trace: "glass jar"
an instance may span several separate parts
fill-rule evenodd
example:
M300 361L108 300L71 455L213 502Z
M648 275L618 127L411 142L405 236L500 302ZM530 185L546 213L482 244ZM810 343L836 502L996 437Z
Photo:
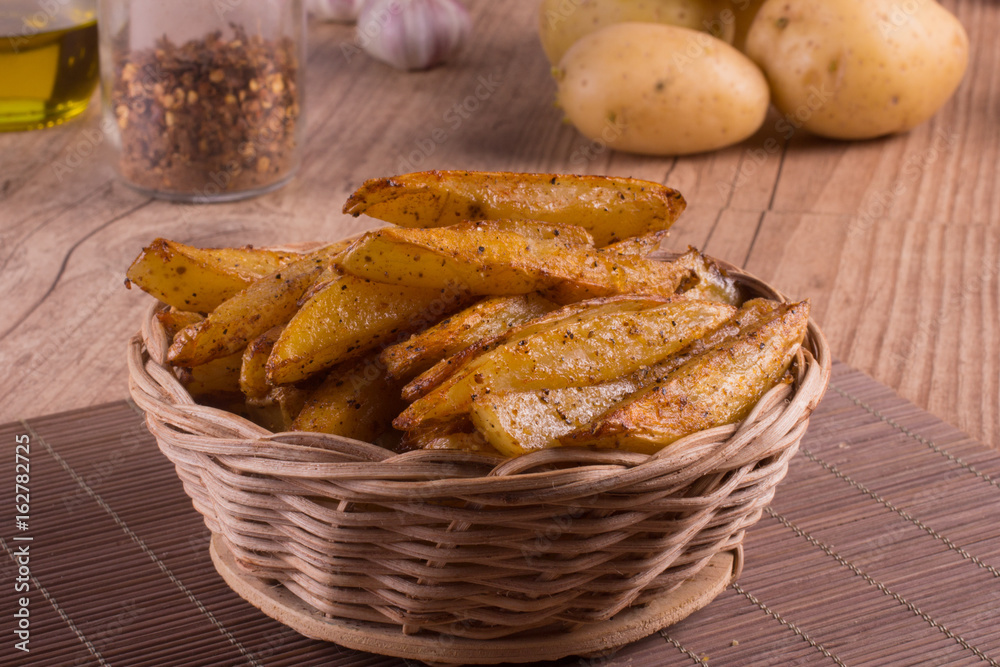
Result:
M96 0L61 0L57 2L40 2L36 0L3 0L0 4L0 130L26 130L53 126L82 113L86 108L98 81L98 33L96 21Z
M103 107L120 176L133 188L160 198L192 202L230 201L270 191L286 183L299 167L302 143L305 48L305 17L301 0L100 0L99 10Z

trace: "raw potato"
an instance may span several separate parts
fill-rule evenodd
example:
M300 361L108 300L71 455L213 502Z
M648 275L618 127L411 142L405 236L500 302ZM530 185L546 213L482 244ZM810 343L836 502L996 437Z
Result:
M429 171L368 180L351 195L343 209L344 213L356 216L363 214L403 227L442 227L465 221L519 219L581 226L589 232L599 247L630 237L667 230L683 211L687 203L677 191L654 182L619 177L499 172Z
M426 422L439 421L467 412L477 396L499 391L545 389L600 383L617 378L668 357L719 326L736 312L734 308L721 304L677 298L650 308L644 300L619 299L600 302L616 306L612 312L589 312L554 323L549 327L530 335L517 335L502 345L478 356L432 391L410 405L393 423L398 429L409 430Z
M539 30L542 45L552 65L559 63L566 51L582 37L608 25L625 22L664 23L702 31L731 43L734 35L734 24L730 0L578 0L571 2L564 0L543 0L540 5Z
M774 103L792 125L826 137L841 139L865 139L908 130L932 117L952 95L962 79L968 63L968 37L958 20L935 1L924 0L901 3L897 0L768 0L756 16L747 38L747 53L764 69L771 85Z
M247 248L197 248L173 241L158 238L142 251L127 270L127 279L163 302L183 311L208 312L247 287L252 282L270 274L289 261L299 257L293 253Z
M569 119L585 136L619 150L652 155L679 155L709 151L740 142L754 134L764 121L769 101L767 81L756 65L732 46L707 34L685 28L660 24L622 23L606 27L582 38L565 54L555 73L558 86L558 101Z
M662 380L636 393L591 423L561 438L564 445L586 445L602 448L618 448L651 454L687 435L716 426L734 423L744 419L765 393L782 380L806 333L809 310L808 301L795 304L783 304L762 319L714 347L692 357Z

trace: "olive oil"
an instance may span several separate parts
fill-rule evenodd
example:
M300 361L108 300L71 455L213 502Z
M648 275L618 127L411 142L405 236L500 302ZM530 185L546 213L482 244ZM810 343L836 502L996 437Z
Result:
M14 2L0 5L0 130L28 130L56 125L83 112L96 86L99 76L97 27L94 12L75 9L62 9L60 14L50 15L38 9L46 3L28 2Z

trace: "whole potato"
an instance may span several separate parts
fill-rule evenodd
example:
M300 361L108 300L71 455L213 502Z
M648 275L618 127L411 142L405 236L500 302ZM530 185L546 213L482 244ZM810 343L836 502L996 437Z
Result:
M746 53L764 69L769 81L775 106L797 125L821 136L842 139L864 139L908 130L928 119L949 99L961 81L968 62L968 39L960 22L934 0L767 0L756 16L747 37Z
M566 51L580 38L605 26L625 22L643 22L671 24L707 32L728 42L732 41L735 23L732 4L747 0L541 0L539 19L539 31L543 47L552 65L559 63Z
M766 80L755 64L730 45L707 34L682 27L647 23L622 23L605 27L582 38L566 53L555 73L558 84L558 101L570 121L586 136L616 149L645 154L668 155L687 154L711 150L739 142L753 134L764 122L769 100Z

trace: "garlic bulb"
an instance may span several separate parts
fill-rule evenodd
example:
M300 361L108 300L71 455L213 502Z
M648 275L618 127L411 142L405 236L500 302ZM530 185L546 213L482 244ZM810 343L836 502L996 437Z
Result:
M467 8L457 0L368 0L363 4L358 20L358 42L368 54L399 69L406 70L426 69L443 62L457 51L471 28L471 23Z
M363 0L306 0L306 9L310 15L319 20L348 23L356 22Z

